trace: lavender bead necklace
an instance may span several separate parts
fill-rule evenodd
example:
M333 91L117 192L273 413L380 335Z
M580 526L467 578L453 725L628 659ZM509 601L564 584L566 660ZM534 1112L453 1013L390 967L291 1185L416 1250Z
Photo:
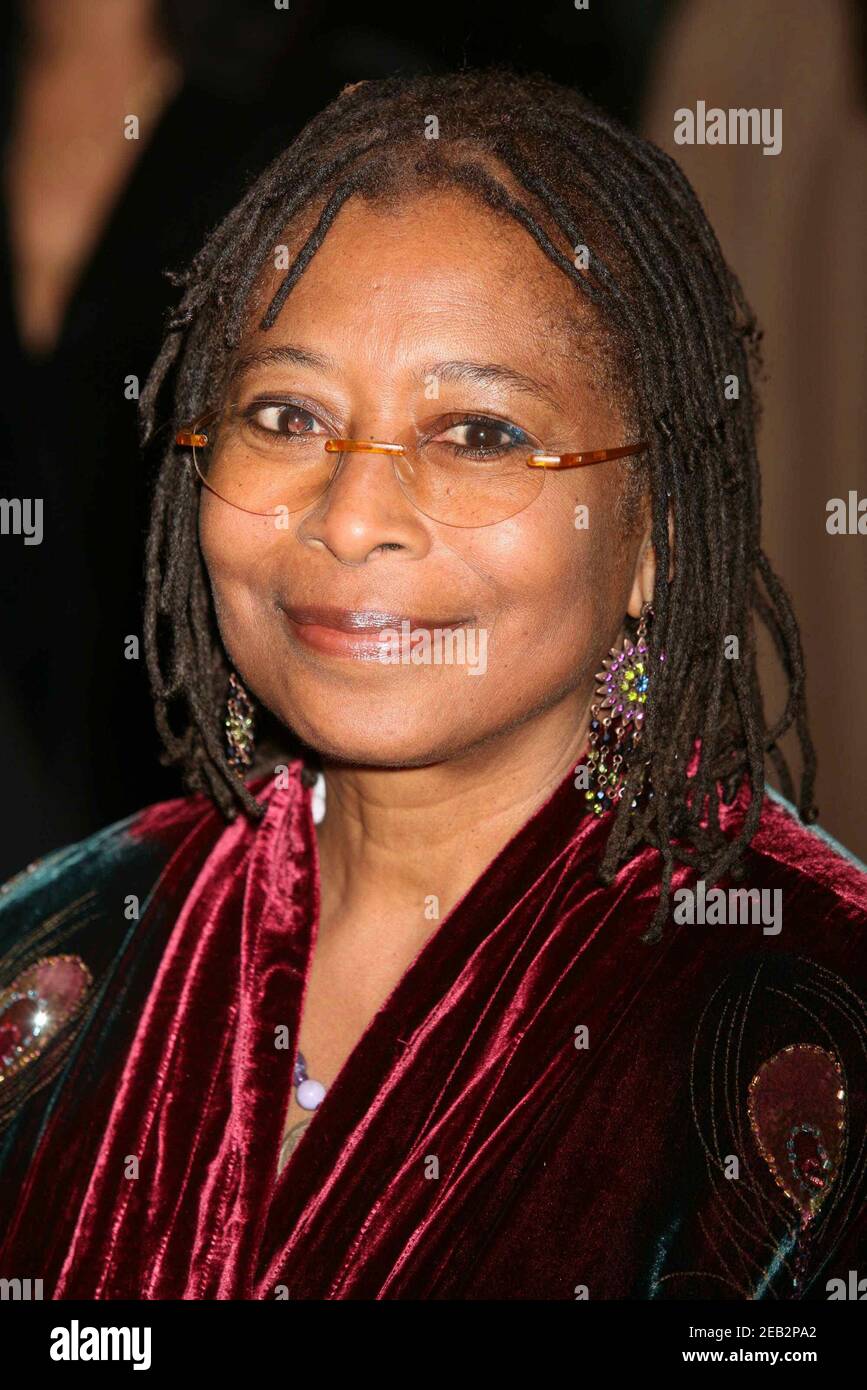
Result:
M305 1059L299 1049L293 1067L293 1081L296 1102L303 1110L316 1111L324 1098L327 1089L322 1083L309 1077ZM289 1129L282 1141L278 1163L278 1175L282 1170L311 1122L312 1115ZM325 813L325 785L324 778L320 772L311 793L312 801L311 807L314 824L321 823Z
M296 1057L293 1070L293 1084L295 1088L295 1098L298 1105L303 1109L312 1111L318 1108L326 1093L326 1089L322 1083L316 1080L309 1078L304 1057L299 1050Z

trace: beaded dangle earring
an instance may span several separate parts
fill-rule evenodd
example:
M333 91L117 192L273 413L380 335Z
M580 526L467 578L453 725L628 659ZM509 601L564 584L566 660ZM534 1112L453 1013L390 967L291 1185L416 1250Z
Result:
M598 683L597 698L590 710L589 745L590 787L584 795L596 817L615 807L622 797L628 767L641 741L649 686L649 653L647 634L652 608L649 602L642 606L635 642L625 639L620 650L613 648L596 677ZM637 804L637 797L632 803L633 810Z
M229 678L229 691L225 724L227 748L227 761L234 771L240 775L249 767L253 759L254 736L253 731L253 721L254 708L251 698L235 673L231 672Z

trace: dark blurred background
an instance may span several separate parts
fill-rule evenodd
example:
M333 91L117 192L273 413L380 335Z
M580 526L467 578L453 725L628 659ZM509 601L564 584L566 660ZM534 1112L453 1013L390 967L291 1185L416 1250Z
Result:
M865 105L863 5L855 0L788 0L593 0L585 11L569 0L519 7L438 0L435 7L292 1L285 10L262 0L20 0L3 9L0 115L3 149L0 318L4 371L0 410L0 498L43 498L44 540L28 547L20 535L0 535L0 763L4 777L0 880L36 856L181 789L176 773L160 767L143 659L125 659L126 638L141 634L141 579L146 513L146 467L137 447L135 379L141 387L160 342L171 292L162 271L182 266L251 179L345 83L386 75L506 62L577 87L674 154L691 178L764 326L768 374L762 446L766 504L765 544L793 592L802 618L820 770L818 797L823 825L858 853L867 852L861 789L867 749L861 707L867 668L861 637L867 592L866 538L826 534L826 501L867 487L864 466L865 309L864 230ZM702 98L710 105L783 107L783 151L770 159L753 147L673 146L673 112ZM139 139L123 139L123 120L138 115Z

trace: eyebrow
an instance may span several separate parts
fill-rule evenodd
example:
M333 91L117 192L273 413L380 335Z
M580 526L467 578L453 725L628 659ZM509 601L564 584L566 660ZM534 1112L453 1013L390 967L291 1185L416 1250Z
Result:
M229 380L233 381L253 367L261 365L296 365L307 366L331 374L337 372L337 365L333 358L309 350L293 344L269 346L249 352L236 359L230 370Z
M550 387L527 375L502 364L461 361L450 361L429 366L422 373L425 380L432 377L440 381L463 382L484 385L505 385L524 394L529 395L557 408L558 402Z
M432 364L422 369L420 379L426 382L433 378L440 381L465 382L481 385L505 385L524 394L532 396L556 408L559 403L548 386L523 373L502 364L453 360ZM234 362L229 377L230 383L255 366L266 365L285 365L306 366L334 376L339 366L333 358L293 344L269 346L246 353Z

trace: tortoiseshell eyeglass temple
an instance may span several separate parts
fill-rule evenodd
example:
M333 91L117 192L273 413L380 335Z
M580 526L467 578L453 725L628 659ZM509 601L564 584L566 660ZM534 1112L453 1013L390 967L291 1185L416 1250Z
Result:
M208 437L207 433L199 432L192 428L180 429L176 434L175 442L178 446L194 448L203 448L207 446L208 442Z
M567 469L590 465L616 459L641 454L649 448L647 441L640 441L634 444L604 449L600 449L575 453L559 454L533 453L527 460L527 466L534 468L557 469Z

